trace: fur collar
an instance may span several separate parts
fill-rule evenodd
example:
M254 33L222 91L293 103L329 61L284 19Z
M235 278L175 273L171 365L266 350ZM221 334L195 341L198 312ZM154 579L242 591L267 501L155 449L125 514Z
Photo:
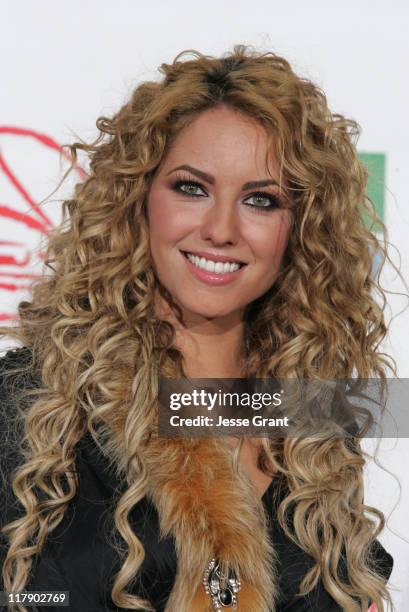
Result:
M212 557L227 561L240 574L241 588L237 595L237 612L275 612L274 600L277 594L275 570L275 553L269 536L263 503L255 494L253 485L248 478L239 479L234 474L232 462L232 450L223 438L181 439L169 439L154 437L145 448L144 454L148 469L148 496L157 508L160 520L161 535L174 535L178 563L178 571L173 589L166 605L165 612L208 612L212 610L210 595L206 594L202 582L205 568Z

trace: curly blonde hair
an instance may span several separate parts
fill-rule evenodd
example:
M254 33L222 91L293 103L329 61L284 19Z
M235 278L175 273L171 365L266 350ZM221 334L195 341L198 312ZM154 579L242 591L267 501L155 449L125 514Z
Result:
M39 554L49 533L60 523L78 485L75 471L76 445L88 429L110 460L125 488L114 511L115 528L126 544L112 590L112 600L118 607L153 610L147 601L125 591L137 573L144 556L144 548L127 521L132 508L144 497L148 474L140 452L154 425L158 376L184 376L182 354L173 346L175 331L171 324L154 316L153 301L156 290L169 298L153 272L146 218L147 195L155 172L178 134L202 111L222 104L257 120L275 139L276 153L291 201L294 220L280 274L269 291L247 307L245 315L245 345L248 377L311 378L386 377L387 367L396 375L396 364L377 349L387 332L384 316L385 294L378 281L388 250L362 220L365 214L386 231L366 194L367 172L355 149L360 126L354 121L329 111L324 93L313 83L296 75L287 61L272 52L262 53L241 45L219 59L188 50L160 68L163 79L138 85L127 103L112 118L100 117L96 123L100 133L95 142L69 144L74 166L81 151L90 157L88 178L76 186L72 199L63 202L63 223L49 236L44 261L50 271L33 284L31 301L20 301L18 327L0 327L1 334L12 337L31 349L32 367L41 374L41 388L19 418L25 429L21 449L25 460L14 473L13 490L26 515L3 528L10 544L2 575L6 591L21 591L27 583L33 559ZM263 439L258 465L264 470L284 475L289 492L279 507L280 525L316 562L300 584L301 595L309 592L321 579L326 590L343 609L351 612L367 608L371 599L382 612L384 598L392 605L384 580L375 572L369 546L385 526L383 513L364 504L363 481L365 454L356 438L352 449L343 438L319 437L285 439L278 443ZM347 561L349 583L340 578L338 569L342 555ZM376 274L371 274L374 253L384 256ZM289 530L285 515L289 508L294 510L293 531Z

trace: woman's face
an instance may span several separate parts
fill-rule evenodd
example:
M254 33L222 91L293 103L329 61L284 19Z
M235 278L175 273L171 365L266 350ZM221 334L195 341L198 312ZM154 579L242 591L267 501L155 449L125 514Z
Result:
M148 218L151 250L157 276L181 308L184 315L194 320L222 317L241 320L245 307L267 291L274 284L287 243L291 222L290 210L278 208L279 186L279 167L263 127L253 120L225 107L205 111L178 135L153 180L148 199ZM271 153L266 165L267 152Z

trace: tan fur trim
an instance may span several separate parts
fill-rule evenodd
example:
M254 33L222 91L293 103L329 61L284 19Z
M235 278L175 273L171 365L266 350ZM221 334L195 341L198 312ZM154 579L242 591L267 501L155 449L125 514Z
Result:
M179 572L166 607L166 612L189 612L199 610L203 612L201 595L203 574L209 560L213 557L227 561L239 574L242 582L247 587L238 593L239 610L243 612L251 599L251 612L273 612L276 593L274 574L275 562L275 553L267 531L263 506L248 478L239 478L234 473L232 462L232 452L223 439L166 439L152 438L143 453L148 469L148 494L158 511L162 535L174 535Z

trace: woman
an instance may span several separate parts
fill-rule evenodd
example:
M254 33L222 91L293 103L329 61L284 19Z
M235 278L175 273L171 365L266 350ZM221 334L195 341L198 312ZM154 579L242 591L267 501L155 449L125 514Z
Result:
M245 378L252 377L305 378L384 377L389 363L376 349L386 333L383 312L372 295L380 280L371 277L372 253L381 246L362 220L364 210L377 219L365 197L366 173L356 154L357 123L329 112L324 94L315 85L295 75L287 61L272 53L259 54L241 46L221 59L194 53L191 59L178 56L171 65L162 65L163 80L139 84L131 98L112 119L99 118L100 137L91 145L73 144L73 164L80 149L90 155L90 176L63 205L64 220L48 241L46 263L52 273L34 284L32 301L19 303L19 328L1 329L24 346L3 358L3 430L7 430L4 460L3 590L69 591L71 610L131 610L202 611L237 605L239 611L366 610L373 604L380 612L390 597L386 587L393 561L376 539L384 525L383 513L363 503L363 456L359 440L328 436L270 439L240 438L168 439L157 436L158 377ZM204 587L214 562L231 582L222 579L213 593ZM16 452L21 439L23 453Z

